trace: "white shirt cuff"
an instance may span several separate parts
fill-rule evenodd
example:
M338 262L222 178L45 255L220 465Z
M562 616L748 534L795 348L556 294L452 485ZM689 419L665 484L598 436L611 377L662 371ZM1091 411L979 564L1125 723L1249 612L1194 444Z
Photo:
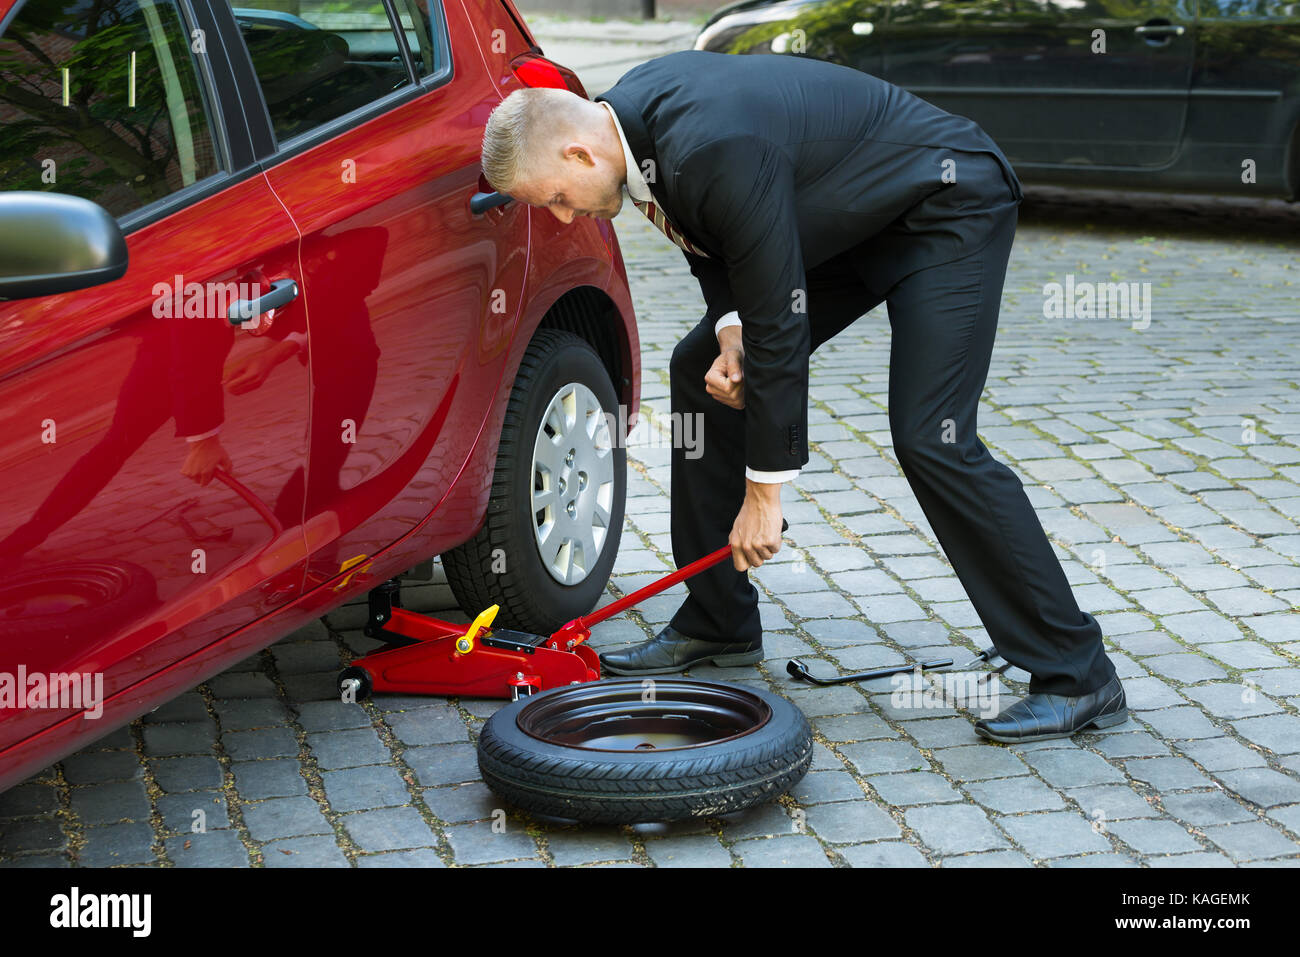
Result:
M720 317L715 323L715 337L719 334L722 329L732 326L741 326L742 324L737 311L731 311Z
M220 431L220 425L218 427L204 433L185 437L186 441L190 443L195 443L204 439L217 435Z
M759 471L746 467L746 478L754 482L770 484L785 483L793 480L800 474L800 469L771 472L773 471Z

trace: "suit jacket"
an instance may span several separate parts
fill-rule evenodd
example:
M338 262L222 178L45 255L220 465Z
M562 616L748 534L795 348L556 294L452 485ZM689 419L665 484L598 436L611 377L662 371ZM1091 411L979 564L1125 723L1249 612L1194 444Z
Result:
M810 339L805 272L845 252L868 288L882 297L903 275L977 251L988 241L999 214L1022 200L1020 182L1000 149L973 121L941 110L883 80L845 66L787 55L735 55L689 50L658 57L628 71L611 89L593 98L611 105L658 205L670 219L708 258L683 251L705 297L709 321L735 310L742 321L746 388L746 466L761 471L800 469L806 462L808 360Z

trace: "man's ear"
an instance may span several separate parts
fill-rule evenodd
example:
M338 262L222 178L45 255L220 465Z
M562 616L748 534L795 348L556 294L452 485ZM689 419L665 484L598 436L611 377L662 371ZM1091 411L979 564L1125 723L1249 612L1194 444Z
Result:
M588 166L594 165L593 159L590 150L582 143L578 141L572 141L564 147L563 155L566 160L571 157L575 157L581 162Z

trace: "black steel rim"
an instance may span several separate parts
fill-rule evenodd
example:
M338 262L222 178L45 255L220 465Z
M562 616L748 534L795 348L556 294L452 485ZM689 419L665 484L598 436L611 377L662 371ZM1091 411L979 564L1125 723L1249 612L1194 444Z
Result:
M681 751L715 745L748 735L765 726L773 714L769 705L755 693L737 686L696 680L656 678L652 680L602 681L575 685L543 696L521 708L515 720L520 730L534 739L554 745L590 751L619 753Z

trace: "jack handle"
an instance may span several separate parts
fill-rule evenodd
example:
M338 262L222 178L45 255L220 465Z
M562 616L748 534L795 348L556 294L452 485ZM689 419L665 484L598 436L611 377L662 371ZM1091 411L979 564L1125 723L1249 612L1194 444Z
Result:
M569 648L588 639L592 627L661 592L720 563L732 554L731 545L726 545L670 574L585 616L574 619L553 634L547 645L552 648ZM788 532L788 522L783 518L781 532Z

